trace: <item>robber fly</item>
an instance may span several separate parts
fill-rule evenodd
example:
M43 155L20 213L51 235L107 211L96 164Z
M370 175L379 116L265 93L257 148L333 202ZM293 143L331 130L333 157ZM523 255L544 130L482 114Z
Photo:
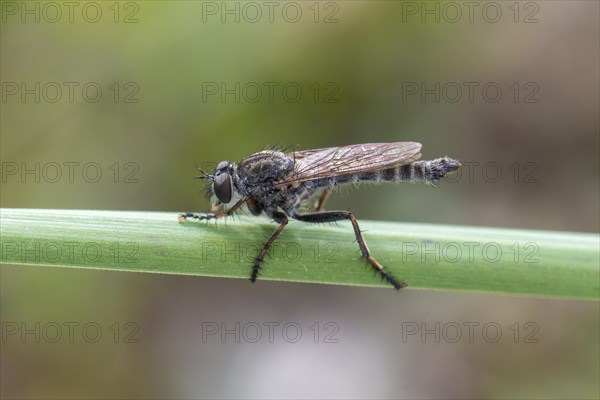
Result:
M397 142L393 143L370 143L292 152L284 152L273 149L261 151L245 158L237 164L226 161L220 162L212 175L197 167L202 175L195 178L209 180L208 192L212 195L212 210L204 214L185 213L180 215L179 220L183 222L188 218L207 220L229 216L244 206L252 215L258 216L263 212L280 225L265 244L255 260L250 277L251 282L255 282L259 274L265 255L288 223L288 217L310 223L320 223L350 220L362 255L380 276L398 290L407 284L392 277L370 253L355 217L348 211L323 211L325 203L334 187L341 184L368 182L415 182L420 181L434 185L448 173L459 168L461 163L448 157L439 158L431 161L417 161L420 157L421 144L414 142ZM310 212L301 212L300 208L305 205L313 206Z

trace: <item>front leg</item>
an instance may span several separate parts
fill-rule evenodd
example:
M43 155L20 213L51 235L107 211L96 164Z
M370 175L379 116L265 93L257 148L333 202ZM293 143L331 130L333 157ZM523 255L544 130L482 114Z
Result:
M220 218L232 215L233 213L247 201L247 198L242 198L231 208L225 211L216 209L215 206L211 207L211 211L207 213L201 214L197 214L189 212L184 214L180 214L178 218L179 222L185 222L187 218L194 218L200 220L208 220Z
M291 214L293 218L304 222L315 223L334 222L346 219L350 220L354 229L355 236L362 255L367 261L381 276L384 279L398 290L406 286L406 282L397 280L383 268L375 258L373 258L363 238L358 224L354 216L349 211L327 211L323 212L314 212L302 214L295 213Z

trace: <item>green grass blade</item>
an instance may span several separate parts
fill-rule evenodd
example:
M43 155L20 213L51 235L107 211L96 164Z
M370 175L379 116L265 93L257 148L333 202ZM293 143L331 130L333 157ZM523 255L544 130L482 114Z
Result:
M0 209L1 235L1 263L6 264L38 265L239 278L248 279L253 259L277 225L264 218L237 217L219 221L178 223L176 213L22 209ZM414 288L495 292L540 296L554 296L599 300L600 281L599 234L536 231L363 221L359 221L370 250L385 268ZM362 260L349 222L329 225L313 225L291 221L270 252L260 278L270 280L387 287Z

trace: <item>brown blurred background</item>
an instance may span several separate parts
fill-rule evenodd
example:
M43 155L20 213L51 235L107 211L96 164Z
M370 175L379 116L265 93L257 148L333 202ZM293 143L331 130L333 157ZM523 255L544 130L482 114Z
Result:
M463 161L463 172L436 190L424 185L393 185L339 191L328 208L349 208L361 219L570 231L599 232L599 6L597 2L438 2L348 1L326 2L73 2L72 9L61 3L2 1L1 35L1 207L167 211L205 210L209 205L195 176L194 163L211 166L224 159L235 161L270 144L305 149L365 142L421 141L425 160L447 155ZM0 382L2 398L469 398L599 398L599 303L406 289L399 294L391 290L232 280L2 265L1 319L3 326ZM286 324L302 327L301 339L291 344L279 329ZM241 337L205 334L213 327L234 329L239 322ZM103 329L97 343L81 333L85 325ZM60 325L63 338L52 344L54 324ZM255 325L262 327L263 338L251 344ZM270 322L275 323L273 343L266 336ZM55 179L54 164L61 165L62 177ZM68 326L74 326L74 340L67 340ZM456 325L463 335L454 341ZM496 342L493 329L502 329ZM67 165L74 165L72 180Z

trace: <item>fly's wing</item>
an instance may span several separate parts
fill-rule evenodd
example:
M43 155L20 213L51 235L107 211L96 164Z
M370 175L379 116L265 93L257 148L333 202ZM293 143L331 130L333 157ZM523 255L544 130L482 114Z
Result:
M362 172L370 172L394 167L420 159L421 144L414 142L395 142L393 143L370 143L303 151L288 154L295 162L293 171L282 179L274 183L275 186L284 186L292 183Z
M313 149L298 151L290 152L286 153L286 155L295 160L297 160L305 158L319 152L329 151L332 150L338 149L341 147L328 147L330 148L325 148Z

